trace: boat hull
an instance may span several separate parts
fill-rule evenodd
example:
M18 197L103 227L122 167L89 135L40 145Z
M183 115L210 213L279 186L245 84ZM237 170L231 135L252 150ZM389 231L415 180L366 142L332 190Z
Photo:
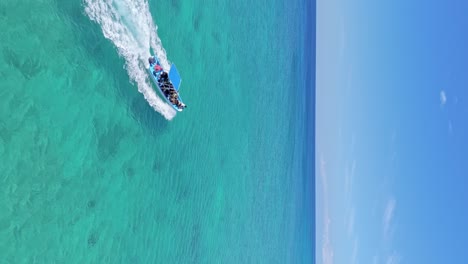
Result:
M156 57L152 57L155 59L155 63L150 63L150 65L147 69L151 78L155 84L157 88L158 94L170 105L177 111L179 112L183 111L184 108L180 108L175 104L174 104L166 97L160 84L158 81L159 76L161 75L163 71L162 69L157 71L153 68L157 65L161 66L159 61ZM177 97L178 101L183 105L185 106L181 97L180 96L179 92L177 90L179 89L176 89ZM172 85L172 81L169 77L169 81Z

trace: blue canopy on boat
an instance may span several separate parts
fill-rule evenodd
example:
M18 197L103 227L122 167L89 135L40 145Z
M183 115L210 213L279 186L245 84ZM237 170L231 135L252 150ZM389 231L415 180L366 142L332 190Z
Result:
M171 81L176 91L178 91L181 83L181 78L175 65L173 64L172 63L169 73L169 78Z

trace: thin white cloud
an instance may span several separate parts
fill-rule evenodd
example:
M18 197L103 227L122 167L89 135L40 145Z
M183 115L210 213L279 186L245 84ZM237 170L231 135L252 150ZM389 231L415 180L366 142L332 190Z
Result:
M357 238L355 238L353 242L353 246L351 259L351 263L353 264L357 263L357 258L359 246L359 243Z
M322 263L325 264L333 264L334 254L333 248L332 248L330 240L330 234L329 230L330 222L331 222L329 218L325 222L323 239L322 252Z
M354 230L355 214L355 210L353 206L350 210L348 223L347 224L347 232L349 237L350 237L354 234Z
M379 258L376 254L374 257L373 255L372 262L374 264L378 264Z
M387 202L384 213L383 220L383 228L384 238L387 239L390 237L391 233L392 220L393 220L396 207L396 201L394 198L390 198Z
M355 173L356 165L356 160L353 160L351 167L347 166L346 165L345 176L345 195L347 200L350 200L352 195L352 189L353 181Z
M386 264L399 264L401 260L401 258L395 251L394 253L387 257Z
M326 171L326 164L322 155L320 158L320 176L322 184L323 190L323 214L324 226L322 246L322 264L333 264L334 260L334 251L330 239L330 226L331 220L329 215L328 200L328 181Z
M345 51L346 41L346 32L345 25L346 25L344 17L341 17L340 20L341 20L340 27L340 44L339 53L340 57L343 57Z
M381 263L386 264L399 264L402 258L393 248L392 244L393 236L395 229L395 215L397 203L396 199L391 196L386 201L383 213L382 221L383 235L383 243L379 250L377 250L384 254L379 254L373 256L372 263L375 264Z
M347 162L345 167L344 176L345 199L346 213L344 222L349 242L352 246L351 250L350 263L354 264L357 263L358 247L358 240L355 233L355 209L353 201L353 191L354 179L356 168L356 160L352 160L351 162ZM355 140L353 135L351 142L352 149Z
M441 90L440 94L440 98L441 106L444 106L445 105L447 101L447 97L445 91L443 90Z

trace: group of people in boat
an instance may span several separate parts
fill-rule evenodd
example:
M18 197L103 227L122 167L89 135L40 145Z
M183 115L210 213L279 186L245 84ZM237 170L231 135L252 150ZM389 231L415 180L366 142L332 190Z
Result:
M180 108L182 107L182 103L178 100L178 95L171 82L169 81L167 72L163 71L160 75L158 81L160 87L163 92L165 97L168 98L170 102Z
M155 63L155 60L152 56L149 60L150 65L154 64L154 71L153 73L156 78L158 82L158 84L162 91L164 95L172 104L176 106L180 109L186 108L186 105L184 104L179 100L177 91L175 89L169 79L168 73L164 71L160 65Z

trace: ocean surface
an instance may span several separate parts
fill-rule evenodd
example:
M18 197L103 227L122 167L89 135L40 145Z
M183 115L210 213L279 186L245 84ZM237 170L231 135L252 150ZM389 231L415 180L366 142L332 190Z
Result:
M201 2L140 0L28 0L22 1L2 0L0 4L0 191L0 263L312 263L314 258L314 144L315 4L310 1L261 0L249 1L206 0ZM178 114L157 96L145 72L148 55L156 53L166 69L175 62L182 76L181 94L189 108Z

